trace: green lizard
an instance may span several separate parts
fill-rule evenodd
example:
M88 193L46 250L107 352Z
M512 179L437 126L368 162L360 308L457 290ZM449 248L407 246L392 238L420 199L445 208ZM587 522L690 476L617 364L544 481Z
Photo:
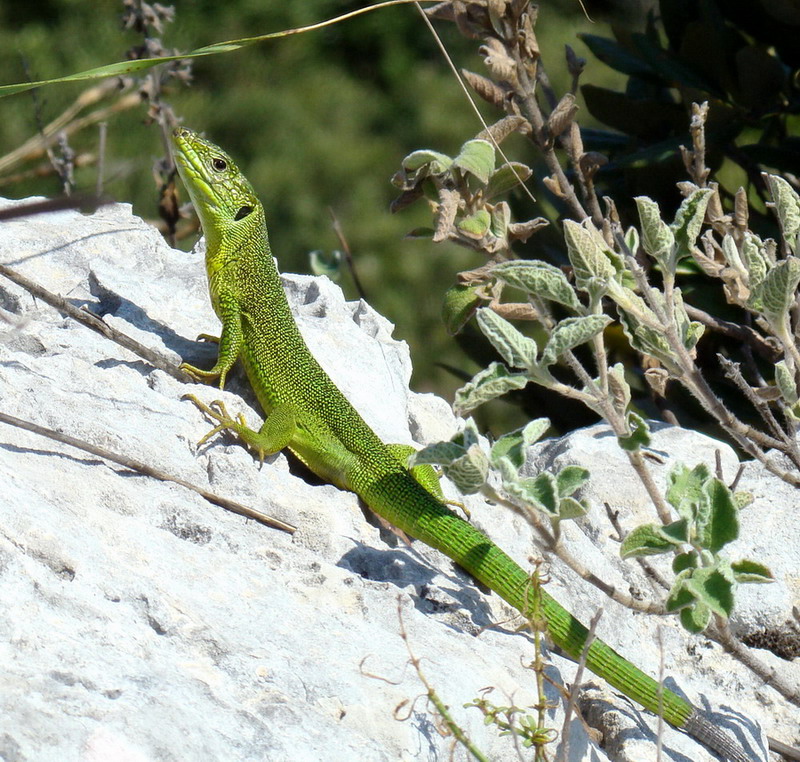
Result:
M411 473L404 464L408 449L383 443L341 393L308 350L288 305L268 243L265 212L252 186L224 151L188 129L178 127L172 136L177 167L197 212L206 240L206 265L212 305L222 324L217 361L211 370L202 370L184 363L181 367L197 380L224 386L227 374L239 357L267 419L259 431L248 428L242 416L232 419L219 401L208 407L189 394L190 399L218 423L202 441L223 430L231 430L262 457L287 448L321 478L341 488L357 493L372 510L407 534L443 552L524 615L530 614L530 575L481 532L448 508L423 471ZM652 712L685 731L734 762L751 762L751 757L688 702L656 682L599 639L591 641L585 663L596 674ZM578 659L585 648L588 630L543 589L540 601L551 639L572 657Z

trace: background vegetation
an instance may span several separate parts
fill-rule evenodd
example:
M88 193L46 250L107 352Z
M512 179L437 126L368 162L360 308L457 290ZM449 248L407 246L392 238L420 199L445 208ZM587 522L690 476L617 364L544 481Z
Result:
M411 342L417 390L436 390L450 399L461 381L435 364L443 361L471 375L479 366L467 361L444 330L440 318L442 296L457 271L482 264L481 256L450 244L434 246L429 241L403 240L407 232L430 221L422 206L391 216L388 207L397 190L389 182L404 155L421 146L452 153L481 127L415 8L400 6L319 31L252 47L230 54L195 61L189 86L169 81L164 97L187 126L204 131L233 154L260 192L268 211L273 249L285 271L309 272L309 251L339 249L329 210L339 219L370 302L397 325L396 335ZM60 75L123 59L128 50L143 43L141 34L121 26L122 3L81 0L43 0L37 3L7 2L0 5L0 65L5 83ZM199 0L177 0L174 19L158 35L167 49L189 50L204 44L308 24L358 7L364 3L321 0L287 3L244 0L222 3ZM146 104L132 106L109 117L104 173L106 190L118 200L132 202L136 214L158 222L158 185L152 169L165 153L157 125L148 123ZM0 153L16 149L69 106L87 86L78 84L46 88L0 101ZM563 0L543 7L540 45L553 64L553 80L563 85L569 77L561 64L565 41L587 54L577 32L609 33L606 22L590 23L574 0ZM22 173L49 171L50 161L42 154L0 172L0 194L10 197L61 194L61 182L55 173L31 177ZM481 70L476 47L448 23L437 27L458 66ZM98 156L98 128L93 124L68 138L77 156ZM611 87L623 83L623 76L599 64L592 67L592 81ZM75 170L77 188L93 189L98 174L95 161ZM351 280L342 283L349 298L358 298ZM192 233L178 244L188 249L197 237ZM488 120L497 112L483 104Z

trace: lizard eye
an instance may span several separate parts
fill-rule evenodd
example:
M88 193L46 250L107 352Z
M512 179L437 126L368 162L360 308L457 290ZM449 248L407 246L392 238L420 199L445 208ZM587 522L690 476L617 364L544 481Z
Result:
M221 172L227 169L227 163L224 159L216 157L212 161L212 165L215 170Z
M234 219L237 221L242 219L249 215L253 211L253 207L244 205L237 212Z

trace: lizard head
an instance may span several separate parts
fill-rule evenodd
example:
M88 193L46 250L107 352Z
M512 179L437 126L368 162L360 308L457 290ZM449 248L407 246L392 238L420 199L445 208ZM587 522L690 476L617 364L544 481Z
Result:
M262 208L253 187L239 170L228 154L214 144L192 131L183 127L175 129L172 135L173 153L178 171L188 191L206 236L212 231L224 231L247 219L247 224L251 222L251 213Z

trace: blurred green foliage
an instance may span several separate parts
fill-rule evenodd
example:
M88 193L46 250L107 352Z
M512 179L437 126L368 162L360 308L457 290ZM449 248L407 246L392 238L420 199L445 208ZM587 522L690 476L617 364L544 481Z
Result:
M441 299L457 271L483 265L481 256L456 247L403 239L408 231L428 221L423 207L392 216L387 209L395 193L389 181L404 155L423 146L451 153L482 128L415 8L408 6L380 11L322 30L194 62L191 87L173 83L163 97L187 126L204 131L231 153L259 190L268 212L273 250L285 271L309 272L309 252L339 248L329 210L338 217L371 304L398 325L397 335L411 343L416 388L435 390L450 397L461 381L436 366L442 361L471 375L478 367L465 359L440 322ZM0 62L4 83L53 77L124 59L127 50L143 41L140 35L120 27L121 2L81 0L41 0L35 4L13 0L0 5ZM177 0L175 21L164 28L162 45L184 51L213 42L276 31L318 21L367 4L337 0L306 0L302 3L239 0L223 3L206 0ZM136 213L156 222L158 195L152 167L165 151L157 125L148 122L145 105L116 115L109 121L105 165L106 190L119 200L132 202ZM0 101L0 154L15 149L69 106L85 87L78 84L53 86ZM580 31L606 33L609 27L588 21L577 3L567 0L541 9L539 40L556 88L568 83L562 60L565 41L582 48L575 35ZM456 66L482 70L475 42L463 39L451 24L437 25ZM14 197L60 194L59 178L52 175L0 184L0 194ZM94 125L69 138L75 152L98 152L98 131ZM95 165L76 169L77 188L92 189L96 181ZM623 78L602 66L601 83L611 87ZM49 164L45 156L9 174ZM358 296L348 277L342 283L349 298ZM487 120L498 116L482 104Z

